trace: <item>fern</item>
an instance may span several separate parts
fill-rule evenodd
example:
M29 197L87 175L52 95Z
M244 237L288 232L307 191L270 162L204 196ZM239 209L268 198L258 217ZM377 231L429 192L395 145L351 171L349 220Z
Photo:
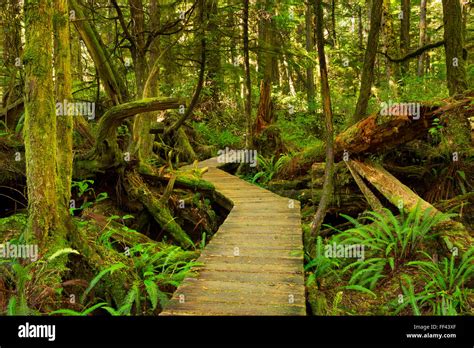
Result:
M357 244L365 246L365 250L369 250L370 256L361 261L355 261L343 269L343 273L351 271L350 285L360 285L373 291L379 280L386 277L386 270L396 271L400 266L413 259L424 241L437 237L432 231L435 226L456 214L433 213L432 209L421 210L420 202L409 214L402 214L398 219L390 210L385 209L381 212L368 212L365 218L372 223L365 226L351 216L341 215L355 226L334 237L334 241L343 244Z
M81 298L81 303L82 301L83 303L85 298L88 294L103 277L108 273L112 273L117 270L125 267L126 266L122 263L117 263L101 271L90 283L88 287L84 292Z

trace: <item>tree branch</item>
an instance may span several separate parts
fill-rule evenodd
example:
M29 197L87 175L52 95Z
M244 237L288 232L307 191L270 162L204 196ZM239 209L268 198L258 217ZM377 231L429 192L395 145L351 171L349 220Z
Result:
M400 58L394 58L390 57L387 53L379 51L377 53L384 55L388 60L392 62L399 63L403 62L412 58L418 57L426 51L432 49L442 46L446 43L445 42L444 40L433 43L429 44L428 44Z

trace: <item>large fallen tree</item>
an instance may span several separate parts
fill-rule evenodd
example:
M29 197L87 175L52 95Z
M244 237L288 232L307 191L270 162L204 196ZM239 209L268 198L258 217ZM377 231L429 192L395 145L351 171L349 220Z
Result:
M461 99L448 98L436 103L409 103L413 105L412 111L398 103L393 106L387 105L385 112L377 112L363 119L337 135L335 141L335 161L341 161L345 155L351 158L364 155L381 153L390 150L426 135L433 125L433 121L438 117L440 125L449 123L449 115L453 112L462 112L466 118L474 116L474 92L469 92ZM324 162L324 152L323 148L318 147L298 154L292 158L282 171L284 178L298 176L308 172L314 162Z
M420 197L381 166L376 165L355 160L350 160L350 166L360 175L372 185L390 202L404 211L409 213L418 207L423 214L427 210L431 217L441 213L440 211ZM474 238L471 237L466 229L461 223L451 220L446 220L440 228L440 238L447 251L462 253L467 251L474 243Z

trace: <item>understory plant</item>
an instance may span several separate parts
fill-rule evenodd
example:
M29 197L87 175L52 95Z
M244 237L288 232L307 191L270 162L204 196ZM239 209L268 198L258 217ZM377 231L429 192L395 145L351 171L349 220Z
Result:
M398 218L389 210L384 208L382 212L368 212L365 218L371 224L363 224L359 221L347 215L343 215L347 220L354 224L354 227L342 232L333 239L336 243L345 244L355 244L364 246L364 250L368 250L367 255L362 259L352 262L343 269L341 273L351 272L349 285L358 285L373 290L380 279L386 277L387 273L395 271L407 262L413 260L426 241L435 238L436 234L432 232L433 227L448 219L455 214L436 213L430 208L424 210L418 205L406 215L402 210Z
M252 177L251 182L254 183L259 183L264 185L271 181L274 176L280 172L283 167L290 159L290 155L286 154L287 155L281 155L276 161L274 155L268 159L260 155L257 156L257 166L259 171Z
M466 284L473 280L474 272L474 247L472 247L459 258L454 253L449 257L444 257L441 261L435 262L426 252L420 252L425 256L426 260L411 261L407 265L415 267L416 271L421 274L421 281L424 285L421 291L416 292L411 278L407 275L404 276L407 286L402 285L403 294L409 301L402 301L397 307L396 314L403 310L409 303L414 315L420 315L426 313L434 315L447 315L472 314L472 303L470 304L474 295L474 289Z
M142 243L125 250L126 255L130 257L132 266L128 266L123 263L117 263L103 270L91 281L89 286L84 293L82 297L83 303L88 294L98 283L103 278L109 273L118 271L123 272L134 273L137 277L133 283L124 300L116 309L112 305L96 307L106 310L113 315L132 315L153 314L159 303L162 308L168 301L169 295L166 289L176 288L189 274L191 268L198 264L194 261L184 260L182 256L183 251L180 247L161 244L159 250L156 243Z

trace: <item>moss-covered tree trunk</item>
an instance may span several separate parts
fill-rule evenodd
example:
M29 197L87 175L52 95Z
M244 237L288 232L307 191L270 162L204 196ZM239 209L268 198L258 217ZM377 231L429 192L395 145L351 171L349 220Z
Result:
M465 57L463 53L464 45L462 15L460 0L443 0L444 40L445 39L446 64L447 70L447 82L450 95L453 95L463 93L467 88L465 64Z
M374 69L380 29L383 5L383 0L373 0L371 11L371 21L367 45L365 53L363 68L362 72L359 96L354 114L354 121L358 121L362 119L366 116L374 75Z
M142 0L129 0L132 28L130 40L131 42L131 51L134 64L134 68L136 80L136 90L137 96L145 98L156 96L156 75L153 71L152 76L148 76L148 66L145 48L145 26L144 9ZM144 164L146 160L151 158L152 155L154 135L149 132L157 115L151 112L138 115L135 117L133 127L133 142L135 156L139 159L140 164ZM159 13L151 13L151 21L156 24L159 19ZM156 11L159 8L155 6Z
M464 93L468 88L466 76L464 46L462 12L460 2L460 0L443 0L444 36L445 44L447 75L447 83L450 95L455 96ZM447 130L448 146L454 151L461 151L470 145L471 140L470 133L470 128L468 120L464 113L460 110L451 115L447 123Z
M69 18L69 13L67 0L54 0L54 47L55 53L54 57L55 81L55 92L56 102L62 103L65 100L72 101L72 84L71 61ZM57 197L61 223L66 223L70 216L64 207L69 206L71 187L73 155L73 141L72 137L73 125L73 115L56 115L57 139L56 156L57 176Z
M206 52L207 60L206 64L207 68L206 84L209 86L210 96L213 106L219 109L220 101L220 83L219 79L221 74L221 55L220 51L221 47L221 34L218 30L218 23L219 19L218 14L218 0L203 0L204 12L204 17L207 22L207 43L208 51Z
M26 169L28 192L28 238L35 237L42 243L54 231L59 221L59 208L56 196L57 191L56 158L56 123L53 88L53 47L51 37L52 30L53 6L52 0L26 0L25 5L25 35L26 40L24 56L25 74L25 110L24 133Z

